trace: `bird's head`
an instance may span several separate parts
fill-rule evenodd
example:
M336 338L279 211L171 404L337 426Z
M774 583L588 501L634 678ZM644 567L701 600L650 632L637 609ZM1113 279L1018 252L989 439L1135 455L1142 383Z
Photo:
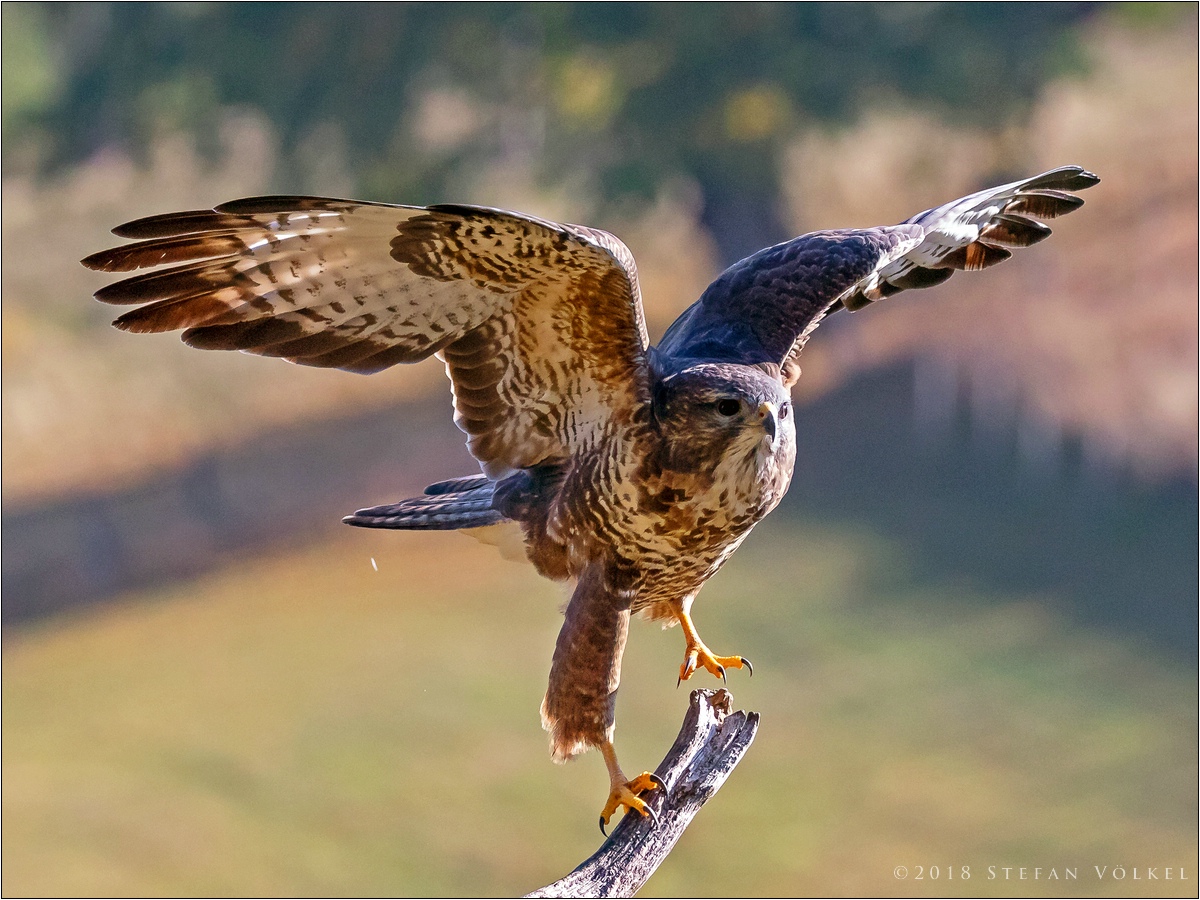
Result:
M795 433L789 394L778 376L756 366L708 362L694 364L666 376L658 382L654 395L654 414L677 463L687 460L698 469L715 465L732 454L752 459L759 465L767 461L786 464L789 470L794 457Z

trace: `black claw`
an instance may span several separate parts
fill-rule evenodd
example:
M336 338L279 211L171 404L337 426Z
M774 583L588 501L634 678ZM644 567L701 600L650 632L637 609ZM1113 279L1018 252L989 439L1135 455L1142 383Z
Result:
M659 828L659 819L655 810L651 807L647 806L645 812L652 821L655 828Z
M599 819L599 826L602 833L607 838L607 833L605 827L605 821L603 816L601 815Z
M744 667L748 669L750 677L753 677L754 672L753 667L750 661L744 657L739 657Z
M653 773L648 773L649 780L661 790L668 800L670 799L670 794L666 784L660 777Z
M723 682L723 684L727 685L726 671L724 667L718 665L719 674Z

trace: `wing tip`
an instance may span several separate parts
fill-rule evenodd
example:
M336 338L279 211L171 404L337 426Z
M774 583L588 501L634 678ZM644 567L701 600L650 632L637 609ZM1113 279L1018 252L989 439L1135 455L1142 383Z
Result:
M80 264L86 268L95 271L105 272L120 271L124 271L116 265L114 257L115 249L110 249L92 253L80 260Z
M1053 169L1032 178L1022 185L1022 189L1028 189L1049 188L1074 192L1088 189L1100 183L1100 177L1094 173L1078 165L1068 165Z

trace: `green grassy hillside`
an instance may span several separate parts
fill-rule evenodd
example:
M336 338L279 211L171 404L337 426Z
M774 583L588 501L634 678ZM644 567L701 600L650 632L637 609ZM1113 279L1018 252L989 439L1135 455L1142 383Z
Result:
M4 657L4 895L510 895L561 876L599 845L595 821L606 788L602 762L595 753L562 768L550 764L537 714L558 622L561 591L461 536L361 532L81 615L8 635ZM730 676L736 704L763 713L758 741L718 796L705 808L646 890L645 895L1195 896L1195 686L1190 671L1069 626L1033 596L979 596L970 584L930 584L910 575L898 550L870 534L780 520L763 526L696 604L699 630L716 652L747 654L759 674ZM627 769L654 766L669 747L686 708L686 689L674 688L683 645L678 632L634 622L618 710L618 748ZM1149 866L1185 868L1188 881L1146 881ZM1097 880L1096 866L1126 866L1125 881ZM970 866L970 881L943 882L950 867ZM918 867L939 866L939 881L917 880Z

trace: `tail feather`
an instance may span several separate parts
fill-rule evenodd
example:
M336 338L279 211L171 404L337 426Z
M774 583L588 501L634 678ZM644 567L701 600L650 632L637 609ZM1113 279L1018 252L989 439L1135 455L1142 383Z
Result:
M424 489L424 495L431 496L470 491L487 487L491 488L495 486L486 475L476 474L434 483Z
M491 507L495 483L480 475L437 483L427 488L424 495L403 500L397 503L361 509L342 520L348 524L363 527L418 530L449 530L475 528L498 524L506 520L504 515Z

